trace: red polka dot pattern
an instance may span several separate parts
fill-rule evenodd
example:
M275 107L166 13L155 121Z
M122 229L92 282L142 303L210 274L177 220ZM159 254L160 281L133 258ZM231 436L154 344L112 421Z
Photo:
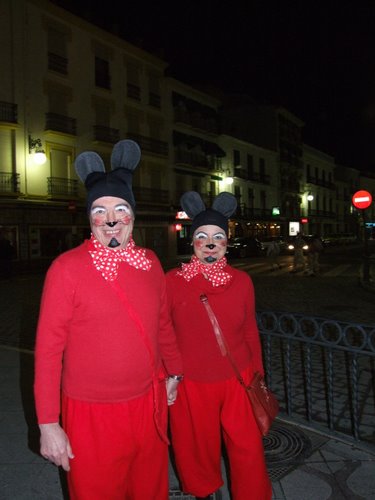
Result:
M111 249L102 245L92 234L91 241L95 249L96 250L88 250L91 256L95 267L107 281L113 281L117 278L118 272L118 267L121 262L125 262L137 269L148 271L151 267L151 261L145 256L146 250L143 248L136 247L134 240L131 237L125 249Z
M188 281L201 272L215 287L227 284L233 277L228 273L223 271L223 268L227 265L227 261L226 257L223 257L218 261L212 264L205 264L200 261L195 255L193 255L190 262L185 264L184 263L181 265L181 269L177 273L178 276L181 276Z

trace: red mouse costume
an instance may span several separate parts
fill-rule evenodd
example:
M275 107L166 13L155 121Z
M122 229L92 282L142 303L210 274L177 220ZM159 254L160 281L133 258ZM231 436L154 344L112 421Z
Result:
M178 473L184 491L200 498L206 498L222 486L221 461L222 439L225 445L230 467L231 499L236 500L269 500L273 492L266 468L262 439L245 392L238 381L229 360L222 355L206 310L200 298L202 294L206 295L224 335L232 356L247 382L251 380L255 371L263 372L261 347L255 314L254 291L251 279L247 274L228 265L225 257L228 229L228 218L236 210L236 198L229 193L221 193L214 201L212 208L207 210L198 192L187 192L181 199L182 208L192 220L193 241L195 254L189 263L167 273L167 288L172 319L183 360L185 377L179 389L179 395L175 405L170 408L171 435Z
M132 222L135 204L131 183L132 172L139 162L140 152L138 145L132 141L120 141L114 148L112 155L112 171L106 174L101 158L95 153L84 153L76 159L77 173L85 183L88 193L88 207L93 234L90 240L56 258L47 273L41 304L35 354L35 396L38 419L41 430L42 454L67 470L70 500L93 500L135 498L168 499L168 458L166 375L182 373L182 365L167 307L165 277L156 255L151 251L136 247L131 237ZM107 234L117 236L121 241L112 238L108 245L102 245ZM58 424L62 413L63 430ZM128 235L123 241L117 234ZM59 405L62 391L62 411Z

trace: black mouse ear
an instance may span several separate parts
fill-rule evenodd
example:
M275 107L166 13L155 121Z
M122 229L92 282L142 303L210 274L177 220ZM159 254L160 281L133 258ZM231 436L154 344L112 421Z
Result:
M138 164L141 158L141 150L138 144L131 140L121 140L115 144L112 151L111 160L111 166L112 170L119 168L123 168L132 171L134 171Z
M201 197L198 192L192 191L188 191L181 196L180 202L181 206L186 213L190 219L194 219L195 216L202 212L206 210L206 207Z
M219 212L228 218L236 211L237 207L237 201L234 195L227 192L223 192L216 196L211 207L215 210Z
M76 173L81 180L84 184L88 175L94 172L105 172L105 166L103 161L101 157L97 153L92 151L90 151L81 153L74 161Z

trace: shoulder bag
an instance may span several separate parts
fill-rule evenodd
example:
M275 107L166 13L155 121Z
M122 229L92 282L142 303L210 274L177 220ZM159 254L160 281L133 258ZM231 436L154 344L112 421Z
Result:
M210 320L222 355L227 357L231 364L238 380L245 390L248 398L252 407L253 413L259 429L263 437L267 435L272 424L279 411L279 404L277 400L266 384L264 378L259 372L255 372L252 380L250 384L246 384L237 366L232 357L216 317L209 303L206 294L201 294L200 300L205 307Z

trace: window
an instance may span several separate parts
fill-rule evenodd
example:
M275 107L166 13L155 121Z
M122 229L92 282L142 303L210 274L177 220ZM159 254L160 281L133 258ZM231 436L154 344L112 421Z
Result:
M241 164L240 157L240 152L237 150L233 150L233 160L234 166L239 166Z
M234 194L237 199L237 202L239 202L241 198L241 187L237 185L235 185L234 188Z
M68 74L68 64L66 42L66 35L64 32L48 26L47 31L48 69L66 75Z
M132 111L128 111L126 112L127 124L127 130L129 134L140 134L140 115L134 110Z
M157 74L150 74L149 77L149 105L154 107L159 108L161 107L161 103L160 80Z
M265 159L263 158L259 158L259 170L260 176L264 176L265 172Z
M95 57L95 85L102 88L107 89L111 89L110 73L110 69L108 60L103 59L99 57Z
M140 81L140 69L138 65L129 61L126 65L127 79L127 97L139 101L141 100Z
M249 154L247 154L247 169L248 179L252 179L253 177L253 156Z

